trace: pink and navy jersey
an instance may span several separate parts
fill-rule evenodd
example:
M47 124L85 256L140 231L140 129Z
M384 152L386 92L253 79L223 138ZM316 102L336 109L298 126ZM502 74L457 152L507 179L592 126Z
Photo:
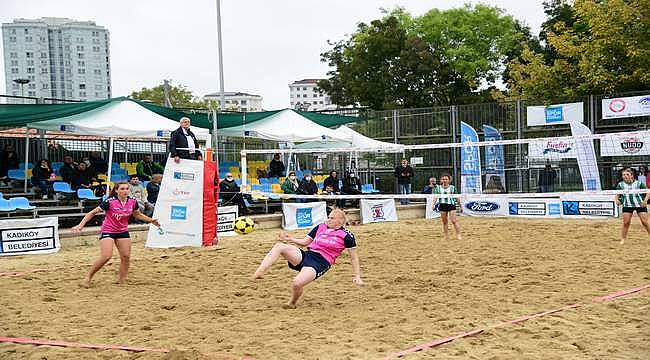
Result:
M356 241L354 235L348 230L342 227L337 229L331 229L324 223L313 228L307 236L314 240L308 245L308 249L319 253L332 265L334 264L336 259L345 248L352 248L356 247Z
M138 210L138 204L136 199L129 196L124 204L116 197L109 197L100 203L99 208L105 211L105 218L100 229L102 233L120 233L128 231L128 222L134 210Z

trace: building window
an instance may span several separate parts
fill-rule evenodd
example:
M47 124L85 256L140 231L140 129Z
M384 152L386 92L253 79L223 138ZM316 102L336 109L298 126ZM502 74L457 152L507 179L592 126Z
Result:
M27 69L27 73L35 73L35 69L31 67L28 67Z
M78 61L78 66L80 67L84 67L85 65L85 61Z
M26 34L30 33L29 32L29 31L26 27L24 30L25 35Z
M240 104L243 105L247 105L247 100L241 100Z
M26 52L26 58L32 58L34 57L34 53L32 52Z
M48 69L46 68L41 68L41 72L42 74L46 74L48 73Z
M93 46L93 50L94 52L98 52L100 51L100 47L98 46Z
M323 104L323 101L319 101L319 104Z
M92 35L93 37L97 37L99 36L99 32L97 31L92 31Z
M11 29L11 30L10 34L15 35L16 33L16 29Z
M94 71L93 71L95 75L101 75L101 70L99 69L94 69Z
M32 81L35 81L35 76L33 75L28 75L27 77L30 81L34 82Z
M78 74L85 74L85 69L83 68L79 68L78 70Z
M19 69L17 68L12 68L11 71L12 74L17 74L19 73Z
M14 36L10 36L9 38L9 42L11 42L15 43L16 41L16 37Z
M82 53L78 53L78 58L80 59L84 59L84 54Z
M303 90L306 91L307 89L307 87L303 87Z
M95 98L99 98L100 96L101 95L97 92L95 92Z
M84 46L80 45L77 45L76 48L77 51L84 51Z
M34 97L36 96L36 92L34 91L28 91L28 96Z
M79 93L79 97L86 97L86 92L84 91L80 91Z
M42 89L48 89L49 87L47 83L43 83L42 85Z
M26 63L26 65L30 66L34 66L34 60L27 60Z
M83 43L84 41L85 40L81 37L77 37L76 40L77 43Z
M313 101L314 106L315 105L318 105L318 101Z
M32 36L25 36L25 42L32 42Z
M11 60L11 66L18 66L18 60Z
M307 94L303 94L303 98L307 98L309 96Z
M15 52L11 52L10 54L10 58L14 59L18 58L18 54Z
M46 42L46 37L42 36L39 37L40 42Z
M84 84L79 84L79 88L80 90L84 90L86 89L86 85Z
M47 53L43 52L41 52L40 55L41 58L44 59L42 58L47 58Z
M102 85L95 85L95 90L102 90L103 86L102 88Z
M31 83L29 84L28 85L28 89L34 89L36 88L36 84L35 83Z

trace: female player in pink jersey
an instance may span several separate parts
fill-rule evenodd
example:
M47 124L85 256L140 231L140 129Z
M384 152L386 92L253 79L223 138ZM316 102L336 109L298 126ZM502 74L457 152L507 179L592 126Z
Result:
M137 219L154 225L160 227L158 221L150 218L140 212L136 199L128 196L129 190L129 184L126 182L119 182L114 185L109 197L102 201L98 207L87 213L78 225L72 228L73 233L80 233L86 223L91 220L94 216L104 211L105 217L102 224L99 238L100 242L100 256L93 264L85 280L81 285L85 287L89 287L93 276L111 259L114 242L120 256L119 281L120 285L126 283L130 261L131 241L128 229L128 220L132 216Z
M281 233L278 238L282 241L288 241L307 248L307 252L293 245L278 243L273 246L253 275L254 279L261 278L267 269L278 260L280 256L286 259L290 268L299 272L293 281L290 300L285 307L294 308L303 291L304 287L328 271L342 251L347 248L350 254L354 274L353 283L359 285L363 284L358 255L356 251L356 241L354 235L343 227L346 222L345 213L340 209L333 209L326 222L315 227L302 239L297 239L286 233Z

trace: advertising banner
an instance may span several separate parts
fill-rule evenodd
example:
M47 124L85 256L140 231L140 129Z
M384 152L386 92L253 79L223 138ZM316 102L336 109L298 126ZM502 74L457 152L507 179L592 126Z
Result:
M561 217L561 203L559 198L512 198L508 200L508 216L523 217L548 218L557 218Z
M604 137L600 139L600 156L645 156L650 155L650 131L638 131L640 132L628 133L615 133L604 135Z
M583 184L583 190L588 191L597 191L601 190L600 176L592 138L591 139L575 139L576 149L576 154ZM574 136L584 136L592 134L588 127L580 123L572 123L570 124L573 137Z
M308 203L282 203L283 217L283 227L285 230L308 229L325 222L327 218L326 206L326 202L312 202Z
M483 198L475 198L463 200L463 212L465 215L486 217L495 217L508 216L509 213L508 208L508 200L504 197L487 197Z
M491 145L489 146L485 146L485 190L488 190L496 192L506 192L505 186L506 182L505 178L504 157L504 150L503 145ZM503 139L502 135L496 128L487 125L483 125L484 139L486 141L498 141ZM491 179L496 176L499 179Z
M643 96L625 97L621 98L603 99L602 102L602 118L606 119L633 117L650 116L650 95L641 95Z
M461 193L478 194L482 193L482 184L479 147L475 145L463 145L461 148ZM466 123L461 121L461 143L472 142L479 142L478 135L472 127Z
M574 139L556 139L558 140L540 141L533 141L528 144L528 156L532 159L556 159L575 158L577 157L576 150L576 145Z
M435 209L433 206L433 200L436 199L432 196L430 196L426 198L426 200L425 219L430 219L439 218L440 216L439 207L439 203L436 203Z
M189 246L201 246L203 230L203 176L204 166L202 161L181 159L178 165L173 159L169 158L166 164L164 174L154 212L153 217L159 221L161 225L160 229L150 226L145 247L163 248Z
M360 199L360 209L362 224L373 223L377 222L398 221L398 219L394 199Z
M618 207L615 202L615 197L611 195L581 195L578 194L574 195L561 196L562 208L562 217L567 218L607 218L618 217Z
M218 207L217 214L217 232L218 236L233 236L237 235L233 229L233 224L234 220L238 217L238 208L237 204L232 206L222 206Z
M54 217L30 219L9 219L0 221L0 256L19 255L56 253L60 248L60 244L58 234L58 218Z
M531 106L527 107L527 126L536 126L553 125L574 123L583 123L584 117L583 102L579 102L577 103L558 104L547 106Z

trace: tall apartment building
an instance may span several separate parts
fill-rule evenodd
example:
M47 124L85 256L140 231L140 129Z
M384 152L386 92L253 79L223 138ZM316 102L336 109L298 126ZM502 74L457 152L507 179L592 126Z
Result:
M225 109L231 111L254 112L263 110L262 103L262 96L240 92L224 92L225 104ZM220 103L220 92L208 94L203 96L203 100L211 100Z
M10 23L3 23L2 27L6 86L6 93L10 95L49 98L87 100L107 99L111 97L111 77L109 43L109 31L91 21L80 21L64 18L46 18L36 19L17 19ZM30 81L22 86L13 80L25 79Z
M309 111L315 111L336 108L327 94L318 89L317 84L321 79L302 79L289 84L290 94L290 102L291 108Z

